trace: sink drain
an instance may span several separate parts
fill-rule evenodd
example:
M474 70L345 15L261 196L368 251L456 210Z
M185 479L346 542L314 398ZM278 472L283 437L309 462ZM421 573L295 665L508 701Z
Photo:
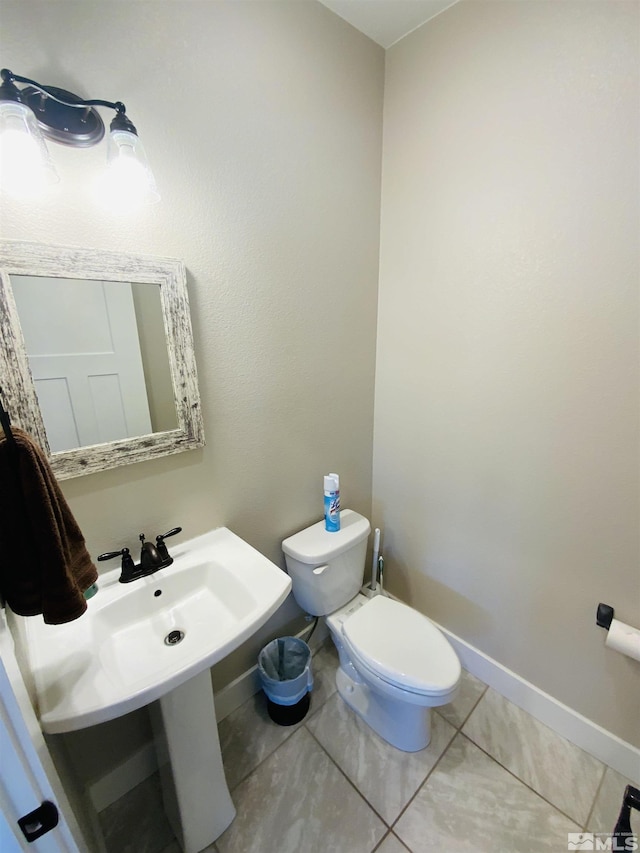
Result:
M180 643L183 639L185 635L184 631L178 630L173 630L164 638L164 643L169 646L174 645Z

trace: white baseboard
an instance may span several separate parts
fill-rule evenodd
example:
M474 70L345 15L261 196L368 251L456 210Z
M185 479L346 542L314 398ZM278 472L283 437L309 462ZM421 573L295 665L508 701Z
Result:
M154 773L159 768L154 742L148 742L117 767L91 785L88 792L96 812L100 812L126 794ZM261 689L257 666L253 666L215 694L216 719L218 723L238 708ZM310 646L314 652L322 645L329 635L324 620L319 620L312 637ZM303 638L310 630L306 628L296 635Z
M640 750L605 729L543 691L442 627L438 625L456 651L464 668L506 698L560 735L634 782L640 785Z

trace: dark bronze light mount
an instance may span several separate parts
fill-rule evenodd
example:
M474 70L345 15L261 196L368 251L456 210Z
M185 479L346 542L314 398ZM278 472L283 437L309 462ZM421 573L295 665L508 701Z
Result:
M99 144L105 135L105 126L96 106L116 111L110 125L108 160L108 176L101 182L105 191L116 204L128 197L130 201L151 202L160 200L157 188L136 128L127 116L124 103L97 99L83 99L73 93L55 86L43 85L32 79L15 74L8 69L2 69L0 91L0 181L4 189L12 195L31 196L47 184L56 183L59 179L44 138L71 147L84 148ZM18 88L17 84L26 84L25 88Z

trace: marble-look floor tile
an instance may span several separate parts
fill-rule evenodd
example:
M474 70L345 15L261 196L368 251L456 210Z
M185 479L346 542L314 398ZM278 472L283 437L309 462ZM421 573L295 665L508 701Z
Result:
M487 688L486 684L478 679L470 673L463 669L462 673L460 689L458 694L453 702L435 709L441 716L458 729L462 726L473 709Z
M99 813L99 820L108 853L159 853L171 843L175 838L164 812L159 775L155 773L117 801Z
M455 734L455 729L441 717L432 714L432 736L429 746L418 752L404 752L390 745L376 734L336 693L324 706L320 712L308 721L307 726L323 747L388 825L392 824L422 783Z
M639 787L635 783L608 767L606 771L591 814L587 824L587 831L594 833L611 833L615 826L621 809L625 787L630 784ZM631 823L633 831L640 836L640 815L636 812L632 812Z
M228 786L231 791L268 756L301 726L302 722L292 726L279 726L268 716L266 695L261 691L252 697L239 708L219 723L218 728L224 768Z
M391 831L383 840L381 844L376 848L375 853L408 853L408 849Z
M602 763L565 739L489 687L461 731L528 785L583 827L588 816L604 771Z
M462 735L458 734L430 776L394 827L394 832L415 853L441 853L445 850L464 851L468 853L493 853L497 851L513 853L556 853L567 848L567 832L580 832L579 827L537 795Z
M296 732L235 789L233 796L237 811L236 819L216 842L220 853L317 853L322 850L337 853L370 853L385 834L386 827L346 779L305 728Z

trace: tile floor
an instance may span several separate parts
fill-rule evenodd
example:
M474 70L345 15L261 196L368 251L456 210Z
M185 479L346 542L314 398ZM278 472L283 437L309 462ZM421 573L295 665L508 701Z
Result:
M219 724L219 733L227 778L238 814L233 824L206 853L397 853L457 850L472 853L531 853L567 851L567 832L612 832L627 779L568 742L465 671L457 700L433 713L431 745L419 753L402 753L382 741L345 706L335 689L336 652L329 640L314 657L315 686L309 715L296 727L279 727L270 721L260 693ZM155 775L99 815L109 853L181 853L163 814L158 779Z

